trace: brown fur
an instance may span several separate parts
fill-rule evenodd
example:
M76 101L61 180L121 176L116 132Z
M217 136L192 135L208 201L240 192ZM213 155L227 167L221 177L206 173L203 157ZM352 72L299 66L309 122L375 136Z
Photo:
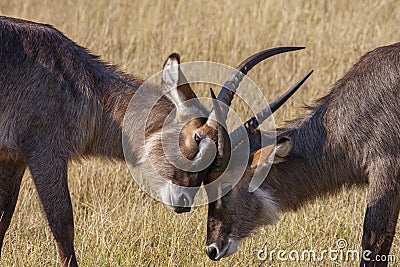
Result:
M171 165L165 157L159 140L155 138L163 128L165 119L175 106L167 96L159 98L146 122L145 106L153 106L154 97L163 94L163 88L159 86L147 86L145 92L139 96L143 105L127 108L132 97L144 82L117 70L115 66L108 65L82 47L77 45L51 26L0 16L0 189L0 211L4 214L0 223L0 248L9 224L16 204L21 178L27 166L30 170L43 208L56 241L64 265L77 266L73 244L74 230L72 207L68 189L67 168L69 160L93 156L121 160L125 158L121 137L126 136L128 151L126 151L129 162L135 165L145 162L155 162L164 181L184 186L200 186L202 179L199 174L182 171ZM167 126L171 128L170 136L178 136L182 142L181 152L189 159L193 159L198 150L193 139L194 131L199 128L203 136L217 140L214 132L210 135L204 127L205 120L196 119L182 129L183 123L173 121ZM156 140L146 158L145 140ZM209 114L200 106L199 110L206 118ZM145 129L144 137L140 134Z

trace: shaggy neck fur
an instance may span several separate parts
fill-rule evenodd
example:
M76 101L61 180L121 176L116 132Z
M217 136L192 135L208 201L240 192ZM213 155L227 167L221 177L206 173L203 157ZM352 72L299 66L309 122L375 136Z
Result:
M268 176L260 188L270 193L272 198L278 204L280 211L296 210L306 203L316 198L330 193L334 193L342 187L356 184L364 184L366 180L361 177L354 159L349 159L345 150L338 146L334 134L327 131L325 127L329 103L329 99L322 99L321 104L314 108L311 114L290 123L288 127L280 130L279 136L286 136L290 138L292 143L292 147L290 152L283 162L273 164Z

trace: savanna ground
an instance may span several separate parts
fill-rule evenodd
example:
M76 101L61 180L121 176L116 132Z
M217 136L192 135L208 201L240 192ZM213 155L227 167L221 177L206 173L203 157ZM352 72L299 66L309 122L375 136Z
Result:
M183 61L206 60L218 62L233 66L252 53L267 48L286 45L307 46L306 50L279 56L258 66L249 74L270 101L309 70L316 70L304 87L276 113L275 120L278 125L303 113L301 107L314 101L328 92L332 86L362 54L376 47L400 41L400 4L396 1L306 1L246 1L236 0L228 2L178 1L81 1L39 1L35 0L15 1L0 0L0 14L52 24L73 40L126 71L145 78L159 71L164 60L172 51L180 52ZM236 254L219 262L211 262L204 252L206 233L206 207L196 208L187 214L177 215L139 190L124 163L115 163L98 160L92 160L70 165L69 179L75 219L77 256L81 266L320 266L354 266L358 262L345 260L308 262L284 262L277 260L262 262L257 258L257 252L265 246L270 250L316 250L337 249L336 242L341 238L347 240L349 249L361 250L360 244L366 195L366 189L348 189L335 196L329 196L306 206L296 213L285 214L277 226L264 227L245 240ZM16 211L6 237L0 262L0 266L59 266L59 260L54 241L41 210L31 179L28 172L24 178ZM392 252L400 263L400 235L394 241ZM198 87L197 94L205 96L207 87Z

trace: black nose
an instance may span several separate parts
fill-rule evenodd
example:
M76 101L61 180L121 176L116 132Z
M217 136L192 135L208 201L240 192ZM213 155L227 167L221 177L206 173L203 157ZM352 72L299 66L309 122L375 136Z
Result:
M183 193L179 196L177 203L176 203L177 205L173 207L175 212L178 213L190 212L191 208L190 206L190 202L187 196Z
M176 206L174 206L174 211L177 213L189 212L191 208L190 207L190 202L188 198L185 194L181 194L178 199L178 202Z
M181 194L179 197L178 202L178 206L183 207L188 207L190 206L190 202L188 198L185 194Z
M180 214L179 213L189 212L191 211L191 207L173 207L173 209L176 213Z
M218 253L217 248L213 246L209 246L206 248L206 252L208 256L210 259L215 261Z

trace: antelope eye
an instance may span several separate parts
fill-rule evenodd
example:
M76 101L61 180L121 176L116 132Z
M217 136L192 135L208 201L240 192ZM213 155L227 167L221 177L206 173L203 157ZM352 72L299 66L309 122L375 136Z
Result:
M201 143L201 138L196 132L194 135L194 139L197 144L199 145L200 141Z

